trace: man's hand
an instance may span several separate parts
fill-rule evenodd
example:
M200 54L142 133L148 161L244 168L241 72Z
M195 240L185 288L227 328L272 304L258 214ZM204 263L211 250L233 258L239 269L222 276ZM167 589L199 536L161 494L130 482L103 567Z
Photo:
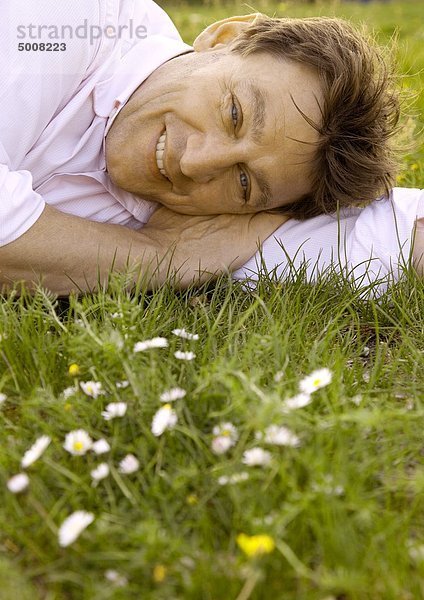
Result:
M413 264L417 272L420 276L424 278L424 218L416 220L416 227L414 244L413 253Z
M233 271L242 266L258 249L261 243L289 218L285 215L265 212L242 215L227 214L212 216L191 216L179 214L162 206L152 216L142 231L164 249L169 248L169 258L172 258L170 274L176 273L176 283L183 288L193 282L199 283L228 270Z

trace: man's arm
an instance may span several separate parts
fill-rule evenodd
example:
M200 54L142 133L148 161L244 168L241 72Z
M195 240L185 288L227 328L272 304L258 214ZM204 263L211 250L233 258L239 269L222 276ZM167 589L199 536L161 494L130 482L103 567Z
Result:
M111 270L120 271L136 266L135 278L141 272L151 287L162 283L176 272L176 281L183 288L194 281L201 282L229 268L236 268L243 264L257 249L260 242L270 235L287 217L262 213L255 215L222 215L215 217L188 217L160 207L153 216L146 227L139 231L134 231L122 226L93 222L62 213L47 205L41 216L27 232L15 241L0 248L0 287L10 287L14 282L23 281L31 287L35 283L41 282L43 286L60 295L65 295L72 291L90 291L107 282Z
M40 282L52 291L60 295L66 294L73 290L94 290L99 282L105 282L113 264L116 270L124 269L130 256L136 253L142 254L141 247L144 238L134 231L121 226L97 223L62 213L46 205L43 213L33 226L15 241L0 248L0 287L11 287L14 282L23 281L31 287ZM150 239L143 249L146 268L153 260L157 249Z

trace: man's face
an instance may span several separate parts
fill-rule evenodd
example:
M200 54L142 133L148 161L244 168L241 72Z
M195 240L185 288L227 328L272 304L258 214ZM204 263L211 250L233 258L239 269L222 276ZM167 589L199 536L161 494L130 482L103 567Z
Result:
M317 74L309 67L260 53L244 57L223 48L212 52L195 52L177 57L158 68L135 92L115 120L106 139L106 157L108 172L118 186L145 199L156 201L178 212L189 214L249 213L275 208L292 202L310 190L311 163L318 135L299 112L294 103L314 122L319 122L322 94Z

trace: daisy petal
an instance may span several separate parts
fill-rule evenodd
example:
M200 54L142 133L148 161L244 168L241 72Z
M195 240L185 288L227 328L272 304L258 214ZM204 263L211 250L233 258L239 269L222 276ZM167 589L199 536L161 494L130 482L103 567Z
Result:
M19 473L12 477L8 480L7 485L9 491L15 494L19 493L23 491L28 487L29 483L29 476L25 473Z
M259 447L254 447L244 452L242 462L248 466L267 466L271 461L271 453Z
M37 439L35 443L26 451L21 461L21 467L26 468L36 461L43 453L49 445L51 441L51 437L44 435Z
M184 398L186 395L186 391L181 388L175 387L163 392L160 396L160 401L163 402L171 402Z
M59 529L58 535L59 539L59 545L62 547L66 547L73 543L77 539L84 529L94 521L94 514L81 510L80 510L73 513L65 519Z
M168 340L163 337L157 337L144 341L140 341L135 344L133 348L133 352L136 353L156 348L164 348L168 346Z
M163 434L165 430L171 429L176 425L177 421L177 416L175 412L172 408L170 404L166 404L158 410L155 414L152 421L151 430L153 434L158 437Z
M110 446L108 442L104 439L102 438L93 443L91 447L94 453L98 455L106 453L110 451Z
M184 360L189 361L193 360L196 356L197 355L193 352L189 351L185 352L181 351L176 351L175 353L174 351L174 356L179 360Z
M127 454L119 463L119 472L123 474L130 474L136 472L139 468L139 461L135 456L131 454Z
M172 330L173 334L184 339L195 341L199 339L199 335L188 332L183 328L181 329L176 329Z

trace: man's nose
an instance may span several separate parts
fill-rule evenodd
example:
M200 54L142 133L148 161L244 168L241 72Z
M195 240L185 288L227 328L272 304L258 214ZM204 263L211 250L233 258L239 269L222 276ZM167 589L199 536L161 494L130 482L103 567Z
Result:
M192 134L187 139L186 147L180 159L180 169L183 174L197 183L206 183L220 175L225 170L241 161L241 153L235 140L225 139L220 136L215 136L204 134Z

